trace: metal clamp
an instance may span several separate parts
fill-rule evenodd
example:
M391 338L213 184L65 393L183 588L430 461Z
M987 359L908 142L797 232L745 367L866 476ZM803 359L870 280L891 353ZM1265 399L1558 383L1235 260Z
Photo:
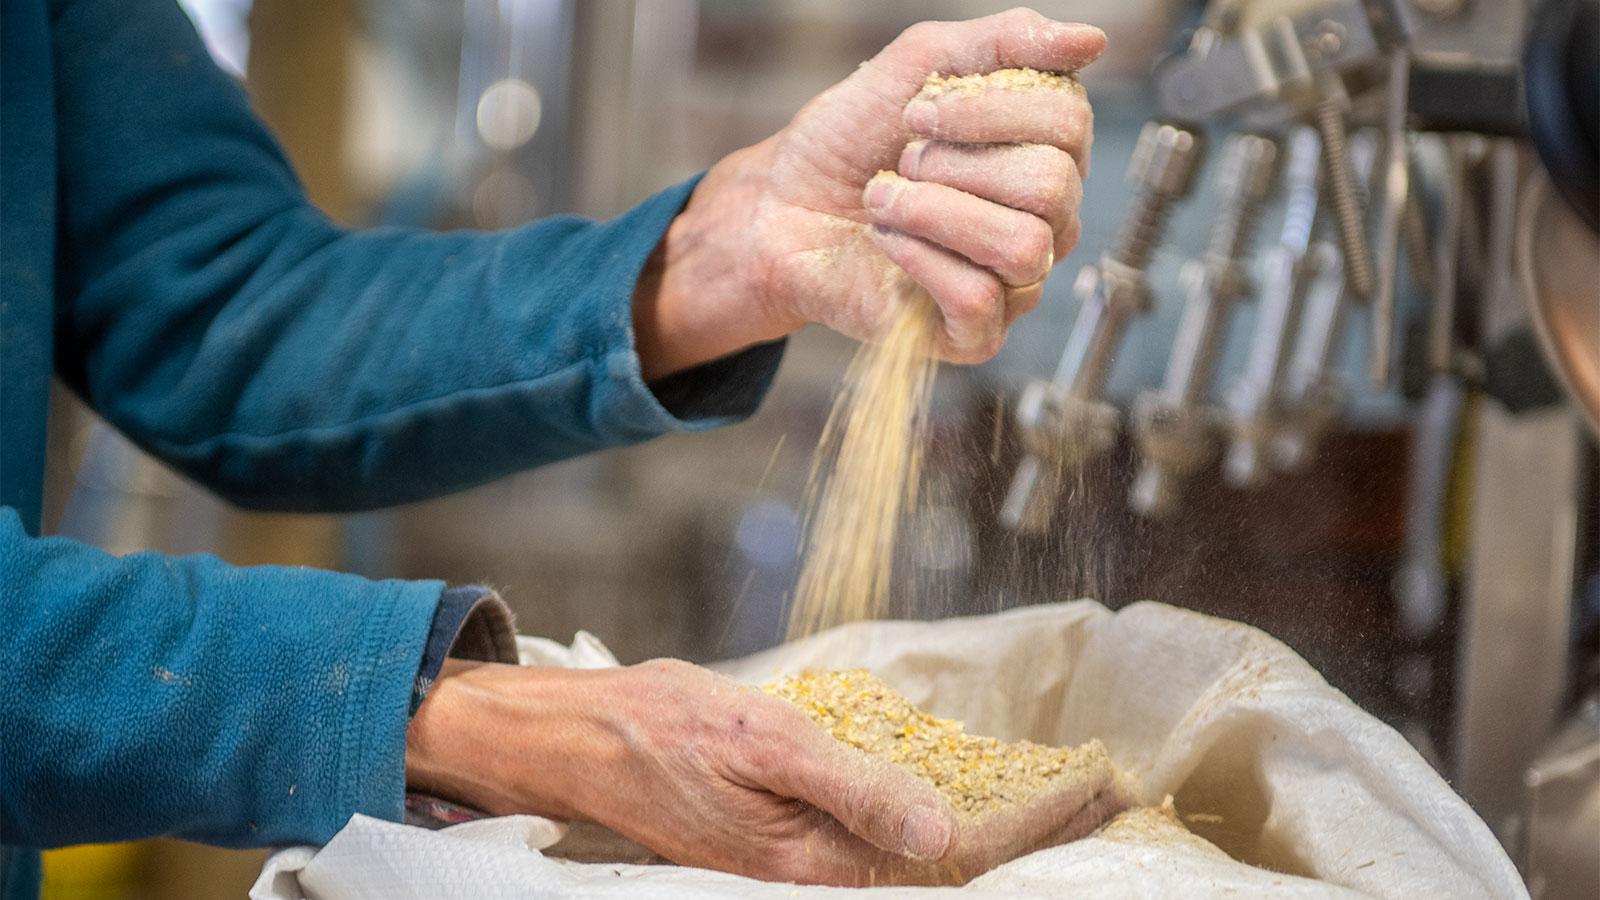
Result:
M1278 401L1280 420L1271 442L1269 462L1276 471L1285 472L1301 469L1344 405L1347 391L1339 374L1338 357L1348 307L1343 259L1335 240L1317 239L1307 254L1308 284L1293 351ZM1363 209L1381 140L1375 129L1364 129L1350 137L1351 161ZM1320 225L1335 227L1324 215Z
M1307 257L1318 208L1318 176L1322 147L1317 130L1303 125L1289 137L1286 164L1286 211L1278 242L1263 254L1260 295L1252 343L1246 369L1225 394L1232 440L1224 460L1224 476L1231 485L1244 487L1261 483L1267 450L1276 433L1281 415L1278 399L1300 314L1310 267Z
M1202 135L1174 124L1150 122L1142 130L1127 172L1136 196L1112 245L1103 253L1099 265L1082 268L1076 286L1082 305L1052 381L1030 381L1019 400L1016 422L1025 452L1000 511L1000 522L1013 529L1037 533L1047 528L1059 497L1064 471L1103 451L1114 439L1120 419L1115 409L1100 400L1115 352L1130 318L1149 309L1149 295L1144 276L1156 247L1160 244L1172 206L1191 191L1205 148Z
M1260 209L1273 191L1280 153L1276 140L1256 135L1238 134L1227 139L1214 184L1221 203L1210 246L1203 256L1185 266L1186 304L1161 391L1142 394L1136 404L1134 426L1143 461L1129 497L1136 512L1156 516L1170 510L1176 496L1176 483L1201 466L1215 449L1210 427L1213 415L1206 405L1228 311L1247 286L1244 270Z

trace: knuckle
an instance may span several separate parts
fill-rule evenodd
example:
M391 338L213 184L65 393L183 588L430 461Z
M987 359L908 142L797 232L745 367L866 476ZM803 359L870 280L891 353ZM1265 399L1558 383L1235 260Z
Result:
M1039 26L1048 22L1046 17L1034 10L1023 6L1016 6L994 14L993 21L1003 29L1010 31L1025 31Z
M932 42L935 38L938 25L930 21L921 21L908 27L891 43L895 45L908 46L922 46Z
M1036 184L1040 185L1041 198L1045 208L1057 211L1077 206L1081 189L1081 180L1078 175L1076 164L1071 155L1052 147L1041 147L1038 156Z
M726 721L731 746L745 765L756 771L767 772L782 770L801 772L804 766L794 745L782 727L776 726L770 713L756 704L731 710Z
M1086 149L1089 137L1092 132L1092 114L1086 100L1079 99L1074 102L1063 105L1056 127L1064 145L1074 149Z
M644 673L651 674L666 674L673 671L672 660L663 658L657 658L638 663L636 669Z
M1011 249L1010 259L1011 267L1031 281L1043 274L1053 261L1055 236L1049 224L1039 218L1029 217L1029 221L1016 228L1007 246Z
M1018 6L1005 11L1001 15L1017 21L1022 24L1039 24L1048 22L1045 16L1033 9L1025 6Z
M1003 308L1005 297L1005 288L997 278L991 277L983 277L978 279L974 292L978 298L979 310L983 322L993 321L997 318L994 314L996 310Z
M649 660L639 665L648 672L666 675L683 675L696 669L695 665L679 659L663 657Z
M984 362L991 357L983 355L980 348L975 345L967 344L952 344L946 357L950 362L961 365L971 365Z
M770 709L761 704L749 703L736 704L731 712L735 730L745 736L757 738L767 735L774 730Z
M1063 178L1047 176L1036 180L1036 201L1039 213L1046 215L1055 215L1073 206L1073 191L1071 185Z
M949 318L968 328L978 327L1002 300L1001 287L997 279L990 278L965 280L950 290L943 304L944 313Z
M845 786L840 802L843 809L857 827L869 827L874 824L873 819L875 794L872 780L865 778L853 778Z
M974 163L973 168L981 173L981 177L998 185L1000 193L999 199L1008 205L1042 216L1048 216L1068 201L1071 195L1071 172L1061 161L1072 159L1064 150L1048 144L1025 143L1014 145L1000 145L990 150L989 155Z
M781 755L797 758L805 754L804 729L815 727L803 714L783 701L758 695L747 702L737 704L735 710L739 728L753 743Z
M996 356L1003 347L1006 339L1006 331L1001 328L995 328L988 331L975 348L975 362L984 362Z
M1024 248L1025 262L1032 267L1032 271L1041 275L1053 263L1055 234L1049 223L1040 218L1034 217L1023 230L1024 235L1020 243Z

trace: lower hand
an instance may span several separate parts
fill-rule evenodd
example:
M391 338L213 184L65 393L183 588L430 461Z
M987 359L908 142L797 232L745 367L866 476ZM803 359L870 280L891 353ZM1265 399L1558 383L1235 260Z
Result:
M765 879L845 885L942 878L938 861L950 851L958 829L953 810L932 788L898 767L871 759L838 743L788 703L688 663L660 660L622 669L584 671L529 668L451 660L411 723L407 741L407 776L410 787L477 806L493 814L528 813L598 822L680 864L719 869Z
M646 378L667 374L818 322L855 337L871 337L883 322L889 282L902 270L927 288L940 310L939 351L955 362L980 362L997 352L1012 321L1038 302L1042 277L1077 243L1082 178L1088 163L1093 117L1081 88L1072 80L972 89L928 88L929 75L960 76L1024 67L1048 73L1074 72L1099 56L1105 37L1097 28L1053 22L1029 10L1020 9L972 21L915 25L844 81L811 101L778 135L723 159L708 172L658 248L635 293L635 322Z

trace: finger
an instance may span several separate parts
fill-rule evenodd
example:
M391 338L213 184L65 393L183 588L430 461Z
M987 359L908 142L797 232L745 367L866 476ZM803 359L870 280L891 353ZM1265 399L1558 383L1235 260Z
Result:
M1036 307L1042 297L1044 280L1042 278L1037 284L1016 288L1008 288L1006 292L1004 322L1007 331L1016 320Z
M900 157L899 172L908 179L938 183L999 204L1033 214L1048 223L1055 235L1054 249L1056 260L1068 256L1076 242L1083 185L1074 158L1063 150L1046 144L963 144L918 139L907 144Z
M834 817L850 832L882 850L922 859L938 859L945 854L954 838L957 825L953 808L929 785L907 771L889 763L871 759L859 751L842 744L800 715L795 726L786 730L788 752L765 767L768 790L805 801Z
M1043 218L934 182L912 181L892 173L881 173L869 181L862 199L876 224L931 241L995 273L1007 284L1029 284L1043 277L1053 264L1054 232Z
M1072 155L1080 171L1087 171L1092 141L1093 112L1082 89L1075 80L1050 77L1039 82L1026 79L1013 72L1000 72L989 75L930 81L905 107L901 121L917 137L960 143L1034 143L1054 146Z
M842 886L917 885L947 883L954 880L949 870L938 862L919 860L880 849L852 832L836 819L824 814L819 816L815 827L777 853L771 863L770 873L775 879L793 882Z
M1034 11L1020 8L981 18L962 22L924 22L907 29L874 61L883 65L910 70L901 74L919 81L931 73L962 75L1012 68L1031 68L1047 72L1074 72L1091 63L1105 50L1105 32L1090 25L1055 22Z
M1105 759L1100 766L1084 772L1082 779L1069 786L1032 799L1028 804L994 812L985 819L982 827L966 831L949 859L964 872L980 873L1026 853L1083 838L1135 803L1137 796L1133 784L1117 775Z
M873 240L884 254L930 293L938 307L941 319L941 332L938 350L940 357L952 362L967 364L982 362L994 356L1003 344L1005 336L1005 288L995 274L934 243L880 225L873 230Z

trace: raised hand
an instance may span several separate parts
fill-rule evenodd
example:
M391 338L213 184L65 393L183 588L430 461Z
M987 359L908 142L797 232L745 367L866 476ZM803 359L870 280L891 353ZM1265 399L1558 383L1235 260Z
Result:
M1081 186L1092 140L1092 111L1075 79L1061 76L1091 63L1104 48L1104 34L1092 26L1065 24L1019 9L973 21L915 25L848 78L808 103L785 129L762 143L732 154L711 169L665 237L635 296L635 321L647 378L669 373L817 322L856 337L870 337L882 323L890 282L902 269L930 291L941 314L939 352L954 362L979 362L998 352L1011 322L1038 302L1043 275L1078 241Z

